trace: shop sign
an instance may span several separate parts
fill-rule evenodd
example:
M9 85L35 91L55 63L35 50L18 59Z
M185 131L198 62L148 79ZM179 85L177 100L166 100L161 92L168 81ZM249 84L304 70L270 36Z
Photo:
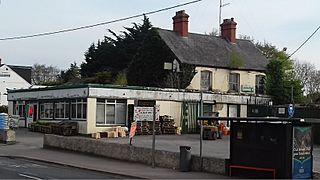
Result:
M311 136L312 130L311 126L296 126L294 127L293 128L293 149L292 170L292 179L299 179L303 178L304 179L308 179L312 178L312 157L311 153L312 147L312 143Z
M134 107L134 121L153 121L154 116L153 111L154 107Z
M242 87L241 85L241 91L244 92L254 92L254 87L250 86L247 86L243 85Z

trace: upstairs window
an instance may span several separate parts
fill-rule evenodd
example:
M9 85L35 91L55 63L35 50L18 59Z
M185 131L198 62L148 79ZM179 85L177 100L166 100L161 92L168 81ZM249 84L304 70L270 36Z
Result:
M263 75L256 75L256 78L255 91L256 94L265 94L264 91L264 86L265 76Z
M229 78L229 92L239 92L240 82L240 75L237 73L230 73Z
M201 90L207 91L212 90L212 72L208 71L201 71L201 82L200 86Z

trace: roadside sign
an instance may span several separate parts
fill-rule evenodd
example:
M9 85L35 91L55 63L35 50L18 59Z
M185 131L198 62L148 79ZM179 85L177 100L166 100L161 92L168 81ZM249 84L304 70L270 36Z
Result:
M308 179L312 178L312 127L310 126L296 126L294 127L293 128L293 150L292 155L293 153L292 166L292 179Z
M137 122L132 122L131 125L129 136L129 138L133 138L134 137L137 125Z
M134 121L153 121L154 116L153 113L153 107L134 107Z
M288 114L289 118L292 118L294 114L294 108L293 104L289 104L288 107Z

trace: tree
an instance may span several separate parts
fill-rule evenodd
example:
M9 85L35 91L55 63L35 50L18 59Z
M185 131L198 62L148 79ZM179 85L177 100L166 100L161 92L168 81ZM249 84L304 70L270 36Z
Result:
M47 82L54 81L56 81L59 77L60 70L56 67L52 66L53 65L48 66L44 64L37 64L37 63L33 65L31 74L32 84L35 85L42 85Z
M4 105L0 106L0 113L8 113L8 106Z
M82 77L86 78L91 77L90 80L94 76L99 72L110 72L114 83L119 73L123 73L128 67L134 57L141 46L141 45L152 26L148 18L144 15L143 23L139 24L133 23L133 27L130 28L126 27L122 34L118 35L109 29L109 33L112 33L113 38L111 37L105 36L103 40L91 45L88 50L85 54L85 62L81 64L81 73Z
M205 33L206 35L213 36L219 36L219 30L215 28L213 28L211 32L209 34Z
M289 57L284 51L280 51L274 46L268 43L256 43L257 46L267 58L271 59L270 60L267 66L266 81L266 88L267 94L272 96L274 104L300 103L304 101L303 94L303 88L302 84L300 80L296 78L293 66L293 61L289 59ZM293 103L291 97L291 93L293 96ZM293 89L293 94L292 92Z
M316 69L315 65L311 64L312 63L302 62L296 61L294 64L295 75L296 77L294 78L301 80L303 87L304 85L305 95L312 94L319 92L320 88L320 72Z
M163 68L165 62L172 63L175 59L175 57L168 47L163 41L154 27L148 33L143 44L134 58L127 71L128 84L131 85L145 86L162 87L186 88L190 83L195 73L195 66L191 65L184 64L180 64L179 66L180 72L174 72Z
M80 70L79 66L77 66L76 62L70 64L70 68L69 68L65 71L61 71L60 78L60 80L64 83L70 82L72 83L79 82L80 78L81 80Z

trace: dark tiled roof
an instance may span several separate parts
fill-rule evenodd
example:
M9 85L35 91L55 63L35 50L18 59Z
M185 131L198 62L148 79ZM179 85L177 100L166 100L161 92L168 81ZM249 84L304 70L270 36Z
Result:
M182 63L191 64L200 66L225 68L230 69L232 63L230 58L235 55L241 59L242 65L238 67L232 69L248 70L265 71L268 61L264 55L259 51L251 41L247 40L237 40L236 44L232 44L223 39L219 37L214 36L189 33L187 38L180 37L177 33L169 30L157 29L160 36L167 45L176 56Z
M31 73L32 67L28 66L21 66L11 65L7 65L20 76L24 79L29 83L31 84Z

